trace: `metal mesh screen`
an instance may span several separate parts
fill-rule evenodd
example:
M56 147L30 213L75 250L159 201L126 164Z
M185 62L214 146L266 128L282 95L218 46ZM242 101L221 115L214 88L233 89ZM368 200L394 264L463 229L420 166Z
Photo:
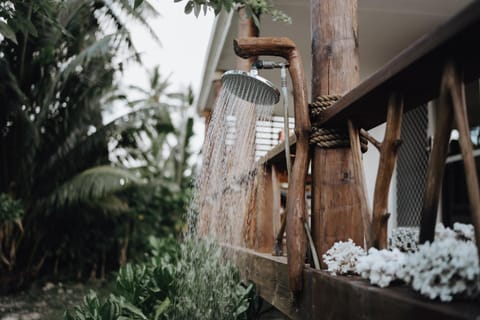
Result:
M402 125L401 134L402 146L400 147L397 162L397 220L398 226L418 226L420 223L420 217L422 206L428 160L427 144L428 138L427 130L428 126L428 111L426 105L414 109L404 114Z

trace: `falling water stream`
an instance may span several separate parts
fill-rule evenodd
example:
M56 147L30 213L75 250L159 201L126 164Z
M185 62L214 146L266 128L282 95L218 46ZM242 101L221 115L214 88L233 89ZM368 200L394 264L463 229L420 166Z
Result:
M188 225L186 237L186 244L182 252L182 258L189 263L183 267L181 279L177 279L177 296L174 302L176 312L173 319L237 319L236 313L239 303L239 284L238 273L231 263L224 260L223 245L242 246L245 242L241 234L247 234L250 226L248 211L252 209L252 202L256 176L255 149L255 131L257 121L270 120L274 106L264 103L272 100L261 86L255 86L255 82L245 82L240 79L233 78L224 82L217 99L204 141L202 170L196 181L196 188L187 219ZM247 100L242 99L230 92L236 92ZM255 104L249 101L260 102Z
M245 218L250 207L256 174L255 153L255 130L257 121L265 121L270 119L273 111L273 105L261 104L269 100L268 93L251 82L246 83L240 79L235 79L224 83L218 98L208 127L203 150L203 161L202 170L198 181L197 196L195 205L198 216L196 217L197 227L189 230L198 230L197 236L204 237L213 237L217 242L235 245L243 245L242 232L249 227ZM228 87L233 86L246 99L242 99L230 92L235 91ZM248 101L260 101L259 105Z

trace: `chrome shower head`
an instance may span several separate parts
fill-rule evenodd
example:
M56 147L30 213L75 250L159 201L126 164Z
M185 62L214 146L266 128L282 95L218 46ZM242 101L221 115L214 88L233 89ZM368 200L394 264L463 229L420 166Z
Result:
M230 93L242 99L256 104L271 105L278 103L280 95L280 93L271 82L256 74L256 70L252 70L250 73L237 70L226 71L222 76L222 82L225 89Z

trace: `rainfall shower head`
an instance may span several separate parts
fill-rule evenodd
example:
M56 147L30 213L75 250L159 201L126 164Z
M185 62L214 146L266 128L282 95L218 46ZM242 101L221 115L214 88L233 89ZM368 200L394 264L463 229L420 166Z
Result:
M280 95L280 93L271 82L257 75L254 69L250 73L237 70L226 71L222 76L222 82L225 89L230 93L242 99L256 104L271 105L278 103Z

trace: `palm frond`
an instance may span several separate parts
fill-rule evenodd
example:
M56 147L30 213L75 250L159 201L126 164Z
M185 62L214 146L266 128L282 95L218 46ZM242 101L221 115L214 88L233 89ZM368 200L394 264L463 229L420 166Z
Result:
M0 20L0 34L4 36L6 38L10 40L16 44L18 44L16 36L14 31L4 22Z
M91 150L98 150L97 146L102 143L107 139L122 131L138 126L138 120L139 114L147 114L151 111L157 111L156 108L147 108L132 111L115 119L108 123L100 127L91 135L85 136L81 130L71 131L68 137L64 140L63 144L59 145L55 152L50 155L47 161L43 164L42 169L37 175L45 177L56 175L63 175L63 172L54 172L61 168L67 168L68 163L77 166L81 165L80 159L85 159ZM166 121L162 123L165 131L169 132L173 131L173 126L170 122Z
M55 189L49 196L39 201L39 208L47 208L51 211L69 207L76 204L86 202L94 202L107 196L126 189L132 185L141 183L132 173L125 169L117 168L109 166L97 166L99 167L90 168L75 176Z
M85 65L91 60L96 57L103 57L109 53L111 49L111 43L116 34L110 34L95 42L80 52L74 57L56 74L44 99L43 105L47 106L51 104L54 98L55 92L61 87L61 83L70 77L70 75L74 73L76 69ZM43 107L38 117L38 122L41 123L45 118L48 112L48 108Z
M142 25L149 33L154 40L159 44L162 44L158 36L155 31L150 25L142 13L141 10L137 10L136 6L131 4L129 0L117 0L114 4L120 6L121 10L127 14L131 18ZM154 16L158 14L155 9L151 5L147 6L145 2L139 7L148 10L149 15ZM104 5L110 8L111 12L115 12L111 1L103 1Z

